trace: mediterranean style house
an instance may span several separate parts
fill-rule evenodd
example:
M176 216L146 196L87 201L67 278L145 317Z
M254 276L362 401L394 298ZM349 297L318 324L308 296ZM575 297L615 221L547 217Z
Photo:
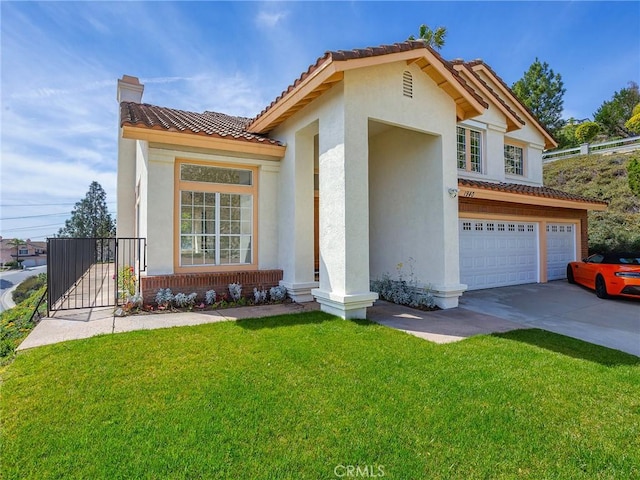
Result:
M370 290L370 281L412 258L414 270L422 285L429 285L440 308L456 307L463 291L564 278L567 262L587 254L587 210L604 210L606 204L543 187L542 152L557 143L493 70L482 61L447 61L419 40L372 48L327 52L255 118L242 118L214 112L194 113L142 103L143 87L135 77L125 76L117 82L120 111L117 236L147 238L147 268L141 281L146 296L161 286L191 292L212 284L236 281L248 285L285 285L293 301L318 301L324 311L346 318L363 318L378 295Z

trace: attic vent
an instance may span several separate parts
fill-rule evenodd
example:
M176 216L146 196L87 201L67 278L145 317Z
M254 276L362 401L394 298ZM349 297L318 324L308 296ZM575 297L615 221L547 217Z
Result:
M403 76L403 96L410 98L413 98L413 87L412 74L408 71L404 71Z

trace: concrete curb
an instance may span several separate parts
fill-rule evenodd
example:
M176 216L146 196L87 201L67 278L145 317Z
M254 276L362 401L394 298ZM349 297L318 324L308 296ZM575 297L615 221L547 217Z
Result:
M12 286L10 289L6 290L0 299L0 303L1 303L4 311L8 310L15 307L16 305L14 301L13 302L12 294L18 286L19 284Z

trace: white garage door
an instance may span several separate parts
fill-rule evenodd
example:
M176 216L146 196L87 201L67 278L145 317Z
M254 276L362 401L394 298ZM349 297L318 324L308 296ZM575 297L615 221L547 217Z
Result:
M470 290L529 283L534 283L538 281L538 224L533 222L495 221L461 219L459 228L460 248L460 271L461 283L467 284Z
M576 227L572 224L552 223L546 225L547 243L547 279L551 280L566 279L566 267L569 262L576 260Z

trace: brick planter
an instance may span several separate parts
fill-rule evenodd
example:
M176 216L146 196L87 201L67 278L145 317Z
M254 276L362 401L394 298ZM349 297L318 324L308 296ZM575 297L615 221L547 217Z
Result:
M196 291L199 300L204 299L205 291L213 289L219 296L228 292L228 285L232 283L238 283L242 285L242 292L245 297L252 298L254 287L267 290L278 285L283 276L282 270L263 270L259 271L250 271L207 273L179 274L171 275L145 276L141 277L141 291L146 303L153 303L156 293L161 288L170 288L173 293L181 293L188 294Z

